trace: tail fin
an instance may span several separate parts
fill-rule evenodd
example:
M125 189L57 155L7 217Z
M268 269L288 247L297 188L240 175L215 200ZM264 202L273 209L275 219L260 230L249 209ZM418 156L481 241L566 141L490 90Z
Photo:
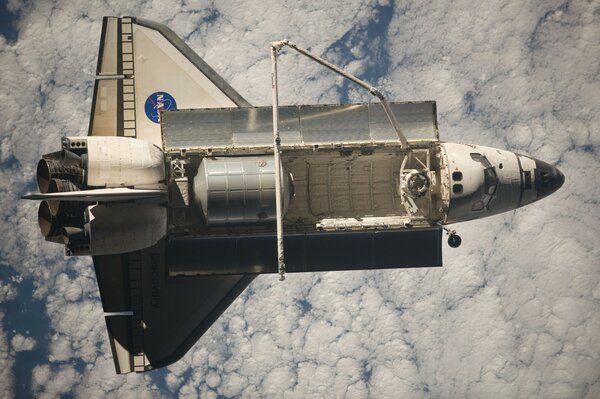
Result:
M149 141L162 148L160 122L160 114L163 110L176 109L238 107L251 106L248 102L244 99L171 30L165 26L149 21L128 17L104 17L99 53L96 80L88 135L101 135L133 137Z

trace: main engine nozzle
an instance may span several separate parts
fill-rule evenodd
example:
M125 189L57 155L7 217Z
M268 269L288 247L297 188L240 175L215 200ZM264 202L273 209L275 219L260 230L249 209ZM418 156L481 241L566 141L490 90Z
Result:
M40 203L38 211L38 221L42 234L46 237L61 235L64 227L79 227L83 226L84 220L83 213L86 207L86 203L75 201L61 201L45 200ZM51 179L48 184L47 192L52 193L78 191L79 187L69 180L55 179Z
M50 184L53 179L65 180L81 187L84 181L84 171L82 167L81 158L75 154L67 150L44 155L38 163L37 170L37 182L41 193L48 193L50 188Z

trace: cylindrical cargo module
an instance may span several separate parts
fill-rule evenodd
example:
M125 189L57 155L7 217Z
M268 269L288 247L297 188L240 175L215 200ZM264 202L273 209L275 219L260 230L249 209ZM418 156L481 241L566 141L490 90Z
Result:
M265 223L276 221L275 164L273 155L257 156L204 158L199 166L198 172L193 181L195 203L202 209L208 225L231 224ZM281 167L282 173L281 181L283 208L283 214L287 211L293 192L293 181L291 175Z

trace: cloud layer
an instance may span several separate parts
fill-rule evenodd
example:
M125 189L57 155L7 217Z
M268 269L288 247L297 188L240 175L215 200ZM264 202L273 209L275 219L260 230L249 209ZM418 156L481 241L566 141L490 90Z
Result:
M600 127L600 2L501 2L486 4L461 0L447 3L350 1L332 8L308 1L263 2L148 1L129 7L110 2L10 2L11 10L19 13L17 41L9 43L0 35L0 197L3 222L0 227L0 395L144 396L259 397L600 397L600 269L599 161ZM464 240L460 250L445 249L444 268L433 270L401 270L290 275L283 284L274 276L260 276L179 363L146 375L115 376L91 259L64 259L60 247L41 241L36 223L36 204L17 200L24 193L35 189L33 178L38 157L57 148L61 136L85 134L87 128L102 15L133 15L166 23L252 104L270 104L269 41L286 37L375 83L393 100L437 100L442 140L474 143L523 152L557 165L566 176L564 188L543 201L510 213L456 226ZM281 104L371 100L365 94L289 51L281 57ZM44 314L33 311L39 302ZM26 381L24 391L15 382Z

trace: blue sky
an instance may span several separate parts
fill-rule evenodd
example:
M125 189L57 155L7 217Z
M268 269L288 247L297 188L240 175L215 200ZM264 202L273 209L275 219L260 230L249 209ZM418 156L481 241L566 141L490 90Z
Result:
M134 5L118 5L99 0L92 9L85 2L2 2L12 13L1 12L0 49L0 196L2 217L0 251L0 396L78 396L327 397L600 397L600 269L600 217L598 209L600 125L600 3L575 1L481 2L391 2L351 1L335 8L308 1L269 2L148 1ZM378 85L393 100L437 100L441 140L480 144L525 153L558 166L566 176L565 186L551 197L513 212L456 226L464 240L459 250L444 249L444 268L434 270L399 270L293 275L281 284L275 276L260 276L179 363L153 373L123 377L115 375L90 258L65 259L61 247L44 242L38 232L35 204L16 199L34 188L35 167L41 154L57 150L62 135L84 135L87 130L102 15L133 15L161 22L172 28L243 96L256 106L270 104L270 73L268 42L286 37ZM371 101L365 94L289 51L280 55L281 104ZM16 16L16 33L7 33L5 18Z

